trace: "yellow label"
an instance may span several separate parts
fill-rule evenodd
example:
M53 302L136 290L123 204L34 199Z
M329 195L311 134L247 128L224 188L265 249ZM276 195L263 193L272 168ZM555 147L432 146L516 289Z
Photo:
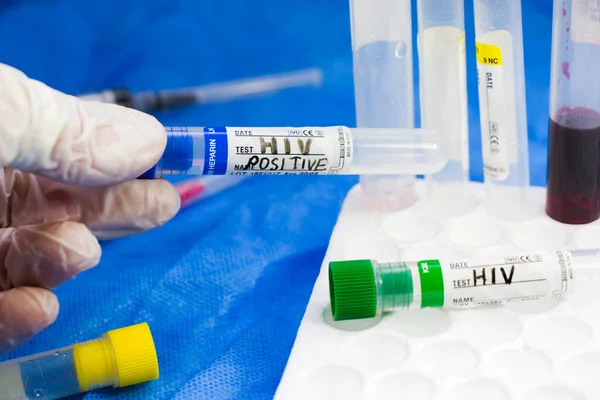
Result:
M464 41L465 39L465 33L462 33L459 39L459 43Z
M476 50L477 62L481 64L493 66L502 66L502 51L499 46L476 42Z

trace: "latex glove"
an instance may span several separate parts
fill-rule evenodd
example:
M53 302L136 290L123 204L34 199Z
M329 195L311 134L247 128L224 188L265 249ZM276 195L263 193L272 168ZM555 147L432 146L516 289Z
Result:
M4 168L0 175L0 353L15 347L53 323L58 314L59 302L50 290L97 264L102 254L98 239L107 239L140 232L163 225L179 211L179 197L172 185L163 180L134 180L157 162L166 145L166 131L154 118L141 112L115 105L89 102L58 92L10 67L0 64L0 167Z

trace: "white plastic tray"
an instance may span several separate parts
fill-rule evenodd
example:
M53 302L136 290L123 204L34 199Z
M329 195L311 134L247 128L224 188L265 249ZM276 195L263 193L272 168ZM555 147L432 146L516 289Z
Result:
M359 185L349 192L331 239L329 247L276 396L276 400L353 400L357 399L460 400L571 400L600 399L600 284L591 281L566 300L510 303L502 306L487 306L463 310L427 309L389 314L379 319L356 321L332 322L329 306L327 267L330 260L370 258L383 262L510 252L519 249L600 248L600 222L582 226L563 225L550 219L544 213L544 188L529 188L535 206L528 217L521 221L499 221L488 215L479 207L467 214L451 218L438 217L422 202L402 212L380 213L368 209L363 203ZM469 189L477 199L482 194L483 185L470 182ZM418 190L423 191L424 182L418 182Z

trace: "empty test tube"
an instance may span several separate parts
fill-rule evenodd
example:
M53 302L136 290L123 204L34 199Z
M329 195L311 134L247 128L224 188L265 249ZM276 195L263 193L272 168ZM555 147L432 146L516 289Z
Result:
M464 0L419 0L417 4L418 16L418 49L420 73L420 94L421 126L426 129L432 129L444 134L440 138L449 160L445 168L439 172L426 177L429 198L432 204L446 215L458 215L469 211L474 205L474 200L467 189L469 178L469 156L468 113L465 33L464 14Z
M350 0L351 16L351 31L353 54L354 80L357 128L400 128L409 129L414 127L414 93L412 42L411 0ZM414 175L394 176L361 176L361 186L365 199L375 207L384 210L399 210L413 205L416 200L415 179Z
M529 167L527 121L522 30L521 0L474 0L474 8L479 96L485 188L485 207L487 212L498 217L508 219L520 218L528 207L527 190L530 181Z
M596 1L554 0L550 98L550 111L546 212L552 218L563 223L574 224L584 224L597 220L600 216L600 70L597 65L600 58L600 3Z
M167 128L168 136L166 148L161 159L149 170L139 177L143 179L152 179L172 175L198 176L203 175L350 175L428 174L437 172L446 165L447 161L445 154L438 144L438 135L436 131L415 129L379 129L349 128L342 126L327 127L199 127Z
M329 263L329 283L332 314L335 321L378 317L387 312L434 307L441 307L459 309L478 306L513 302L557 299L576 290L578 282L588 280L597 281L600 276L600 249L579 249L568 251L532 251L496 256L484 256L471 258L446 260L440 259L385 263L369 260L335 261Z
M71 346L0 363L0 400L52 400L107 387L125 387L157 379L159 374L157 357L151 332L147 324L144 323L111 331L100 338Z

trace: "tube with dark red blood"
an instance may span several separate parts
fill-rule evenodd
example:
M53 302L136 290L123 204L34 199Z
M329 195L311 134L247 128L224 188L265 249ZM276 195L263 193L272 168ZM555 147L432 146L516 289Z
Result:
M593 7L590 1L588 5L570 0L555 0L550 91L550 109L546 211L549 216L557 221L569 224L584 224L600 218L600 12Z

